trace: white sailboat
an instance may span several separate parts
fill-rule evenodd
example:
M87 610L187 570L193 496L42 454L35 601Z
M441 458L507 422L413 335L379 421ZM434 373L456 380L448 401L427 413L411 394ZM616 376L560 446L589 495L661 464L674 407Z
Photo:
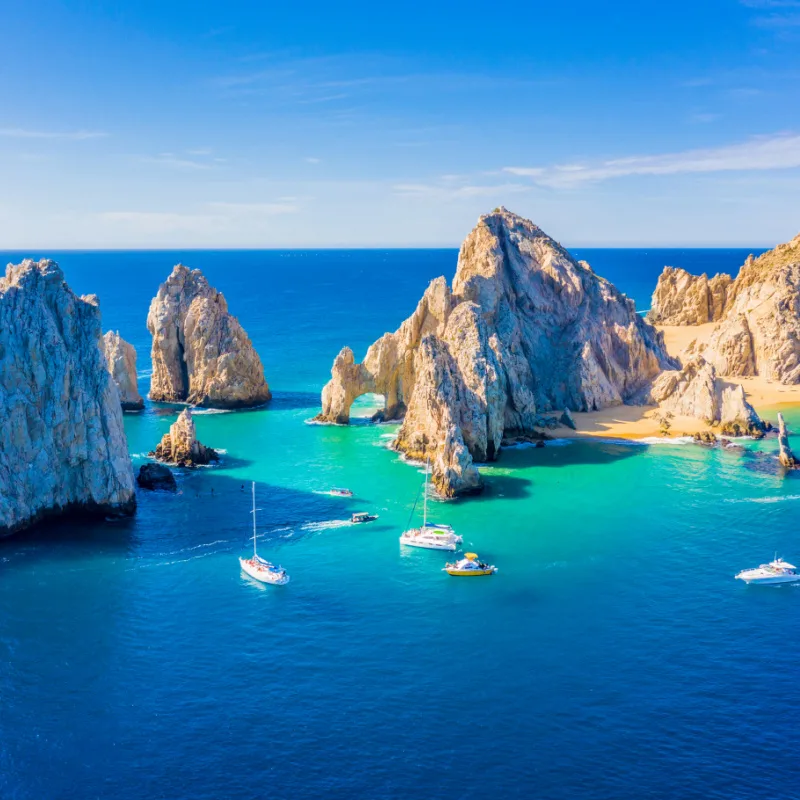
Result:
M426 462L423 509L423 523L421 527L407 530L400 536L400 544L408 546L429 549L455 551L458 544L462 543L463 539L455 533L451 526L442 524L429 523L427 519L427 507L429 476L429 458Z
M289 576L282 567L278 567L257 554L256 516L255 495L255 482L252 482L252 495L253 505L251 513L253 517L253 555L252 559L239 558L241 569L252 578L263 583L282 585L289 582Z

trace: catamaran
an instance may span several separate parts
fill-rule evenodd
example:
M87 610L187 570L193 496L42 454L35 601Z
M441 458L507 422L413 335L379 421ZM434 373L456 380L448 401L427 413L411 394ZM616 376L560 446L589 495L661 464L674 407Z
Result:
M258 581L276 585L282 585L289 582L289 577L285 570L260 557L257 552L256 516L255 493L255 482L252 482L252 495L253 505L251 513L253 517L253 557L249 559L239 558L241 569L248 575Z
M399 540L402 545L430 549L455 551L458 544L462 543L463 538L455 533L451 526L442 524L429 523L427 519L427 507L429 476L429 458L426 462L423 508L423 523L421 527L407 530L402 534Z

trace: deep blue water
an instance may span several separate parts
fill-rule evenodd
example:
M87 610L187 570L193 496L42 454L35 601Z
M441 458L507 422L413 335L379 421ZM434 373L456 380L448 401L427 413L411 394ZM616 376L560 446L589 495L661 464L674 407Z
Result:
M746 444L744 453L689 446L583 442L509 451L484 471L488 490L481 498L433 506L437 517L456 526L468 545L501 568L490 580L459 581L440 572L445 556L431 551L401 552L396 539L408 520L422 475L385 448L394 426L307 426L338 348L349 343L357 352L409 315L430 277L453 274L456 252L438 251L54 253L75 291L98 293L106 325L137 345L145 391L149 344L144 323L150 299L177 260L201 268L226 297L261 353L276 398L266 410L196 415L200 440L226 451L221 467L180 474L178 495L140 493L137 517L115 524L57 524L0 543L0 798L189 798L314 797L773 798L800 797L797 622L800 588L749 588L731 579L736 570L768 560L776 549L789 560L800 557L800 480L782 478L774 468L774 440ZM737 270L747 251L576 251L644 308L664 263L698 271ZM242 577L235 557L248 550L250 480L257 482L260 550L285 566L293 577L286 588L261 587ZM129 444L137 466L175 417L176 408L149 406L145 413L125 415ZM350 512L374 509L381 517L368 527L346 525ZM335 484L349 486L357 495L350 501L321 493Z

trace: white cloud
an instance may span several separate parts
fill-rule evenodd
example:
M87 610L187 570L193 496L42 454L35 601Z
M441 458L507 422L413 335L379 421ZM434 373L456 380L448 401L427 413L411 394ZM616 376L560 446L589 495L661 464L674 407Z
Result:
M100 138L108 136L107 132L86 130L70 131L46 131L32 130L20 128L0 128L0 136L6 137L32 139L84 140Z
M400 196L415 197L434 197L446 200L468 199L478 197L504 195L511 193L517 193L529 191L531 187L521 184L483 185L469 185L455 186L451 185L453 176L442 176L448 185L412 183L395 184L392 188L393 193Z
M555 165L547 167L505 167L504 171L513 175L531 178L535 184L556 188L570 188L581 184L634 175L671 175L689 173L711 173L715 172L776 170L800 167L800 135L786 134L754 138L742 143L714 148L692 150L669 154L637 156L585 164Z
M307 157L306 156L305 161L310 164L317 164L321 163L321 159L316 157Z
M237 215L242 214L268 216L297 213L300 210L298 206L287 197L287 202L249 203L221 202L214 202L208 203L208 207L217 211L227 214Z
M129 231L149 235L168 234L176 232L207 232L210 226L217 224L220 220L212 215L206 214L189 214L169 212L116 211L103 212L98 215L102 221L109 223L115 223Z
M180 157L170 153L162 153L157 156L146 156L139 159L144 163L155 164L172 168L187 170L206 170L211 168L211 164L204 162Z

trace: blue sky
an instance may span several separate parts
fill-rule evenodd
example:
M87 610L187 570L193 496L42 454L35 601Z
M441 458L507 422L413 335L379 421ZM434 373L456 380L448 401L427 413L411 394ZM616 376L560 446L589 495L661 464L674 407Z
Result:
M529 2L436 4L217 2L65 2L4 0L0 7L0 244L1 248L431 246L457 246L481 214L500 204L527 216L567 245L767 245L787 240L800 231L800 0L704 0L700 2Z

